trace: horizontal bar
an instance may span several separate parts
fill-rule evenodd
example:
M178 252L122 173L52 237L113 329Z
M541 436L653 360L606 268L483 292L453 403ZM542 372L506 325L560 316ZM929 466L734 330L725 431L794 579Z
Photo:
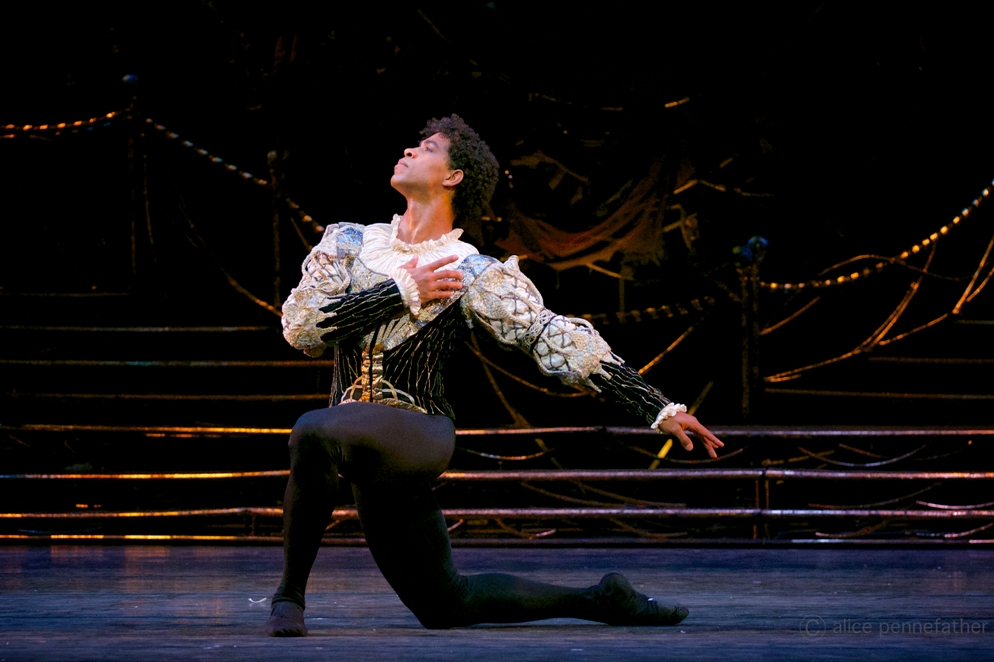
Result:
M0 360L0 365L11 366L58 367L131 367L206 368L228 367L239 368L256 368L279 367L302 368L329 368L334 366L334 360L312 360L308 361L294 360L225 361L221 360L183 361L178 360L164 361L89 360L26 360Z
M212 427L198 426L123 426L101 425L61 424L20 424L10 425L0 424L0 430L27 432L95 432L118 433L139 433L158 436L177 435L188 437L195 436L204 436L219 437L225 435L249 435L268 436L272 435L287 436L293 429L288 428L227 427L223 426Z
M994 480L994 472L941 472L873 471L841 471L819 470L790 470L770 468L765 470L765 478L772 479L814 479L837 480L988 480Z
M11 292L2 292L0 297L20 297L73 298L91 298L114 297L127 297L132 295L127 292L106 292L46 293L38 292L34 293L28 292L17 293Z
M633 519L709 518L732 519L827 519L852 517L913 520L964 519L994 519L994 510L881 510L859 509L770 509L748 508L462 508L442 510L444 517L455 519ZM237 516L282 517L284 512L279 508L241 507L237 508L163 511L92 511L21 513L0 513L0 519L36 519L59 520L206 517ZM333 510L332 519L349 520L359 519L355 508L342 508Z
M282 510L277 508L238 507L239 508L174 510L168 511L90 511L86 510L69 512L29 513L0 513L0 519L46 519L65 520L88 519L120 519L198 517L227 516L247 516L282 517ZM348 513L340 515L339 519L353 519L357 517L353 508L351 518Z
M869 361L874 362L905 363L928 364L989 364L994 363L994 358L926 358L904 357L894 357L874 356L869 358Z
M42 541L61 542L87 541L128 542L273 542L282 542L282 537L258 536L185 535L165 534L126 534L122 535L88 534L0 534L0 541L15 541L38 542Z
M935 481L958 480L994 480L994 472L941 472L786 470L773 468L751 469L700 469L608 470L537 470L507 471L446 471L438 477L441 482L472 482L627 481L725 479L781 479L862 480L920 480ZM172 480L289 477L289 470L271 470L240 472L137 473L0 474L0 480Z
M994 544L994 539L892 538L806 538L794 539L734 538L649 538L604 536L592 538L550 537L529 539L523 538L452 538L452 547L499 547L516 546L567 547L632 547L636 546L719 547L795 547L799 546L842 547L958 547ZM52 544L109 543L160 544L164 543L247 544L282 545L283 536L246 536L159 534L0 534L0 542L41 543ZM325 546L366 546L364 537L324 537L321 542Z
M218 333L241 332L280 331L280 327L276 326L180 326L172 327L168 326L156 327L103 327L69 326L17 325L1 325L0 331L64 332L135 333Z
M833 391L828 390L765 388L765 393L800 395L813 395L833 397L855 397L901 399L953 400L979 400L983 401L994 400L994 394L958 394L936 393L903 393L881 392Z
M795 439L868 437L994 437L994 428L956 428L952 427L930 428L854 428L727 426L715 425L710 430L720 437L761 437ZM218 436L229 434L250 435L273 435L288 436L292 428L250 428L228 427L113 425L85 425L34 423L26 423L19 425L0 425L0 430L16 430L24 432L136 432L148 434L195 436L199 435ZM590 427L502 428L456 430L456 436L471 437L545 436L553 434L603 434L621 436L647 436L658 437L659 433L648 427L640 428L594 426Z
M716 479L816 479L839 480L994 480L994 472L905 472L865 471L799 470L787 470L771 468L753 469L701 469L610 470L561 470L481 471L447 471L438 478L444 481L486 482L505 481L582 481L586 482L628 480L638 481L711 478Z
M247 394L243 395L233 394L120 394L98 393L19 393L5 393L5 397L28 399L32 398L43 399L77 399L100 400L135 400L158 401L260 401L264 402L301 401L327 402L330 396L326 393L306 394Z
M236 472L167 473L122 473L118 474L92 473L57 474L0 474L0 480L171 480L208 479L206 480L241 478L268 478L275 477L288 478L290 470L272 470L270 471Z
M929 428L911 427L872 427L856 428L838 427L834 428L818 427L722 426L718 425L710 428L718 437L735 438L806 438L898 437L983 437L994 436L994 428L948 427ZM34 424L6 425L0 424L0 429L45 432L94 432L201 435L211 436L229 434L274 435L286 436L291 432L291 428L265 428L174 426L123 426L56 424ZM471 437L544 436L555 434L603 434L621 436L649 436L658 437L659 433L647 427L614 427L595 426L589 427L498 428L484 429L463 429L455 431L457 436Z

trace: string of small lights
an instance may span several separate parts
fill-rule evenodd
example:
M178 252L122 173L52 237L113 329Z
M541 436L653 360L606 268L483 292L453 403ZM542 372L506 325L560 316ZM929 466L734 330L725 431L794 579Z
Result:
M208 160L223 167L224 169L237 175L247 181L251 181L257 185L264 187L270 185L268 180L256 177L250 173L239 168L233 164L227 163L222 159L197 146L192 142L188 140L180 140L181 136L161 124L156 123L152 118L146 118L145 122L161 133L170 140L175 141L182 146L204 157Z
M610 325L612 321L622 324L631 322L636 323L646 321L690 315L695 311L699 313L704 312L715 304L716 300L710 295L690 300L689 302L651 307L641 310L621 311L610 313L583 314L570 316L583 318L598 326Z
M157 123L152 118L145 118L146 122L170 140L176 141L180 145L221 166L226 170L239 176L246 181L250 181L261 187L267 187L271 184L269 180L257 177L231 163L227 163L222 159L199 147L189 140L181 140L180 135L161 124ZM309 225L315 233L323 233L324 227L318 224L315 219L305 212L298 203L284 195L279 196L283 201L297 216L302 222Z
M802 291L806 289L831 287L851 283L879 272L892 264L902 263L910 257L919 253L924 249L934 244L941 238L947 235L973 212L990 193L990 187L986 187L976 199L948 223L915 244L909 249L891 258L877 262L874 266L833 278L819 279L796 283L759 282L761 287L770 291L791 292Z
M114 111L103 115L83 120L35 125L31 124L20 125L8 124L1 128L5 131L13 131L28 134L39 132L52 132L52 135L60 135L64 133L77 133L81 131L88 131L98 126L109 126L113 119L124 116L125 111Z

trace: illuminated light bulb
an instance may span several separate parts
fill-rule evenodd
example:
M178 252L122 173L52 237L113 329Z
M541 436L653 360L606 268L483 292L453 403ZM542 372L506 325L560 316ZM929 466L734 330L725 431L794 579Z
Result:
M948 233L949 229L948 230L948 226L944 226L940 229L940 233L944 235Z
M921 244L924 248L924 246L928 246L931 243L929 238L926 238L922 240Z
M912 252L917 254L922 249L917 245L916 245L912 247Z
M880 262L876 264L876 269L879 270L883 269L886 263Z
M325 229L325 227L320 225L314 225L313 228L315 232L319 233L323 233Z
M845 276L840 276L835 280L840 284L844 283L846 279Z
M954 225L959 223L961 219L958 216L954 218L952 222Z
M860 274L858 272L854 272L850 275L850 279L855 280L859 278Z
M797 289L801 289L805 287L806 286L805 283L801 282L803 283L799 283L796 285Z
M58 129L62 129L66 127L67 126L66 123L60 123L56 125L57 130Z
M793 288L794 287L793 285L789 283L786 283L783 285L783 289L788 290Z
M938 238L938 233L932 233L929 238L933 241L937 240Z
M863 276L867 276L871 275L872 271L868 266L866 269L865 267L862 273Z
M77 121L73 123L72 122L72 126L82 126L83 122L84 121Z
M32 129L32 125L25 125L22 129L22 130L27 131Z
M110 112L105 115L106 118L113 118L118 113L114 112Z
M37 128L40 130L47 130L49 127L49 125L41 125Z
M907 259L909 256L909 252L907 251L905 251L901 253L900 258L903 259Z
M90 118L88 121L88 123L92 124L97 122L97 118Z
M961 212L961 216L965 218L966 217L970 214L970 209L968 208L964 208Z
M3 126L4 130L12 130L16 128L16 126L12 124L11 124Z
M774 290L778 288L778 284L774 282L769 284L769 288L772 290Z
M989 189L985 188L982 193L982 194L984 197L988 197L989 193Z
M303 218L302 219L303 222L311 223L314 219L308 215L305 214Z

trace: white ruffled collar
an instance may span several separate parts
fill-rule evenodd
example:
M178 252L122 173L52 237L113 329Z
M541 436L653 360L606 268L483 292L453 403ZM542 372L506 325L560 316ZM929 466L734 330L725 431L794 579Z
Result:
M428 240L414 244L410 244L399 239L398 235L401 216L395 214L391 223L391 229L390 246L395 250L410 254L422 254L434 252L447 245L459 240L464 231L460 228L456 228L437 239Z

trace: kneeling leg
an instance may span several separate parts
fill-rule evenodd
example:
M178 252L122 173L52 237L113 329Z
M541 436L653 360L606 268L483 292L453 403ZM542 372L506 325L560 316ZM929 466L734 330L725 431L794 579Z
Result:
M400 485L352 485L369 549L385 577L401 599L425 627L434 629L485 623L511 623L563 617L603 621L601 601L595 588L578 589L537 582L505 574L461 575L454 566L446 524L427 481Z

